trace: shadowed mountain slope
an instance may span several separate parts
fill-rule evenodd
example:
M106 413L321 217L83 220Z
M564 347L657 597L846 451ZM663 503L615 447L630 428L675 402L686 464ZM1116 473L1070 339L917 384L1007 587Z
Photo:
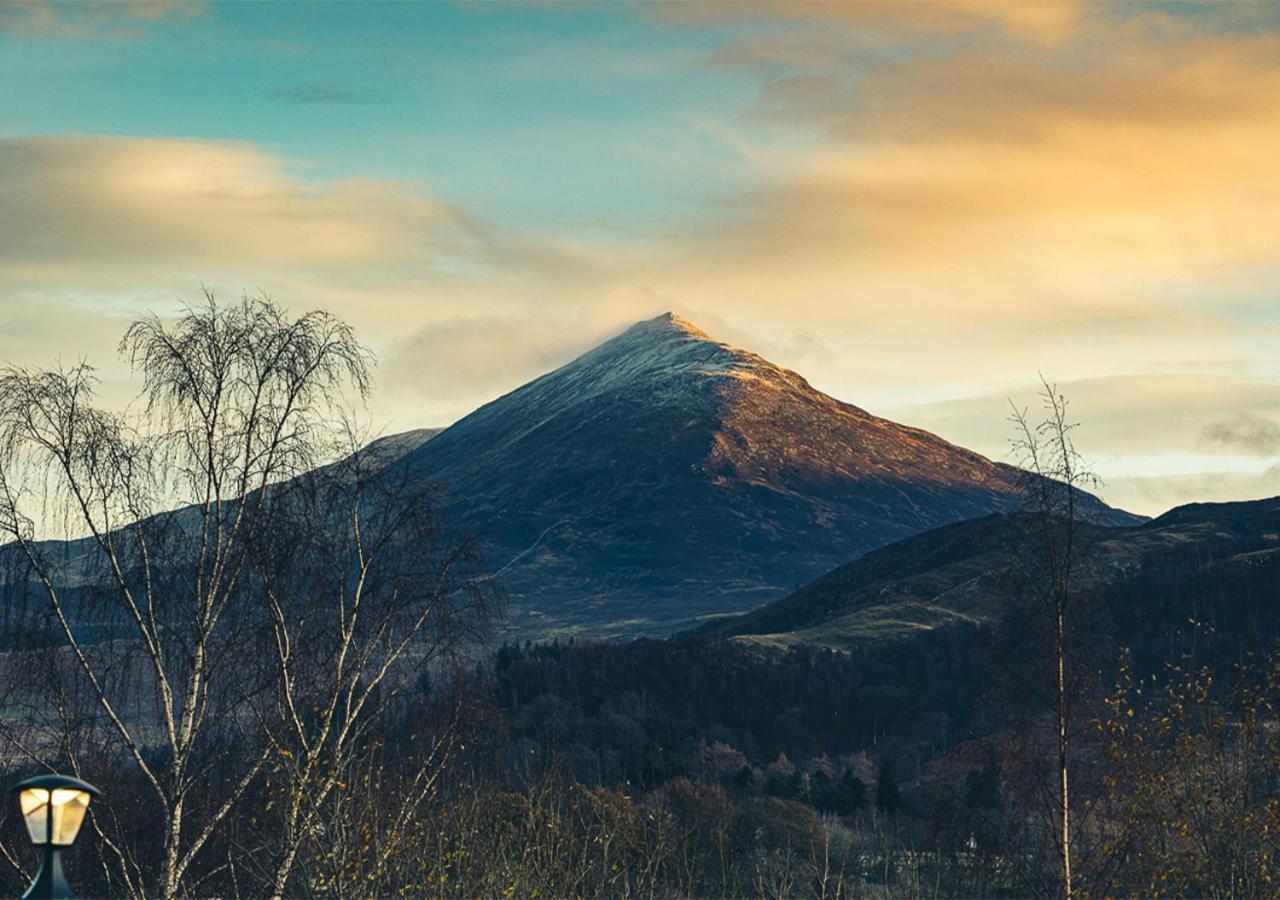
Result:
M742 611L777 598L843 561L926 529L1011 508L1017 501L1017 471L917 429L890 422L816 391L802 377L746 351L716 341L677 315L667 314L638 324L582 356L477 410L403 457L402 464L444 488L457 515L494 540L517 634L586 633L603 636L667 633L700 617ZM1132 524L1142 520L1087 498L1089 513L1101 521Z

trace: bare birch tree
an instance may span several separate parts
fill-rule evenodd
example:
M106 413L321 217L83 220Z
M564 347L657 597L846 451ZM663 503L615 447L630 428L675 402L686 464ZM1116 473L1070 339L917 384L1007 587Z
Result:
M475 540L456 533L439 518L434 487L400 464L387 465L352 441L352 452L342 461L294 480L259 543L254 591L266 611L257 658L270 685L254 704L272 753L272 777L280 809L267 843L275 847L270 890L273 896L285 895L299 857L325 846L324 825L335 818L329 806L346 802L342 792L368 757L393 738L388 712L409 696L422 708L421 687L435 675L442 684L454 664L485 635L496 599L492 581L484 577ZM408 774L394 793L376 798L385 831L398 834L434 788L458 727L462 703L445 701L450 707L442 721L420 721L397 747L411 757ZM395 840L380 843L383 858L396 847ZM386 863L375 859L374 871Z
M1073 445L1072 433L1078 424L1070 420L1067 399L1042 376L1040 398L1043 409L1041 420L1033 422L1027 409L1014 406L1010 419L1016 431L1012 444L1015 461L1028 475L1023 481L1026 512L1030 514L1031 532L1028 582L1038 604L1052 618L1054 685L1056 843L1060 862L1060 894L1069 900L1074 894L1072 866L1072 810L1069 774L1073 675L1069 636L1077 605L1080 568L1080 501L1084 488L1096 486L1097 480Z
M224 308L209 295L170 325L153 316L133 324L120 347L144 381L142 397L132 412L118 415L94 407L95 376L87 364L49 372L9 367L0 374L0 530L18 575L6 584L6 613L13 624L48 625L57 640L66 678L74 674L91 702L93 725L106 739L114 764L130 766L150 796L159 826L157 871L130 862L118 836L103 836L117 855L116 884L134 894L169 897L183 893L193 862L265 766L271 747L245 740L248 700L238 652L260 618L245 598L256 559L255 541L272 515L278 487L324 457L328 417L337 398L368 392L370 355L344 323L323 311L292 318L270 300L249 298ZM32 761L58 755L64 762L81 751L65 742L67 717L6 734ZM46 540L60 519L70 542Z

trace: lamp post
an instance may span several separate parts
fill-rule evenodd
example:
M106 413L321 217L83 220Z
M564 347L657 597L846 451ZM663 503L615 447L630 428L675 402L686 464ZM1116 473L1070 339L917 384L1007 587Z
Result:
M97 788L81 780L56 774L45 774L26 779L12 786L9 793L17 795L20 808L32 841L43 853L39 872L22 898L74 898L73 893L63 874L61 857L64 848L74 843L91 799L102 795Z

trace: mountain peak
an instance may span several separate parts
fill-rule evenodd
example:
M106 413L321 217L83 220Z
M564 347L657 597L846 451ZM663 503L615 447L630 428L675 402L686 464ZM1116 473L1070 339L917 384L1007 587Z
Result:
M639 321L624 331L620 337L628 335L639 336L645 335L658 338L681 337L717 343L704 331L685 318L671 311L667 311L651 319Z
M709 339L709 335L689 320L672 311L667 311L652 321L664 324L671 329L679 331L694 337Z
M534 385L556 382L562 397L595 395L620 389L634 389L649 393L652 399L671 398L671 390L682 394L690 384L710 378L737 377L747 373L759 375L776 368L753 354L714 339L689 321L671 311L654 318L638 322L559 369L536 381ZM572 392L566 390L571 383L575 387Z

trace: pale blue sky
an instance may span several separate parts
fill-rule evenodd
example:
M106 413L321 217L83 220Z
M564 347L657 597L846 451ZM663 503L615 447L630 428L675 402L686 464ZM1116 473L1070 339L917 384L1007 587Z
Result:
M280 155L301 179L373 178L424 183L433 194L514 228L555 225L606 239L610 229L654 231L705 213L706 200L742 189L752 175L750 161L705 126L726 120L749 141L796 143L805 136L768 127L747 117L759 89L755 75L708 66L708 58L726 39L727 27L673 28L639 10L608 4L557 7L547 4L353 3L226 3L209 5L201 14L130 23L124 36L102 23L87 24L85 35L9 33L3 37L0 78L7 85L0 117L8 133L56 135L104 134L250 141ZM63 14L77 22L88 15L71 7Z

